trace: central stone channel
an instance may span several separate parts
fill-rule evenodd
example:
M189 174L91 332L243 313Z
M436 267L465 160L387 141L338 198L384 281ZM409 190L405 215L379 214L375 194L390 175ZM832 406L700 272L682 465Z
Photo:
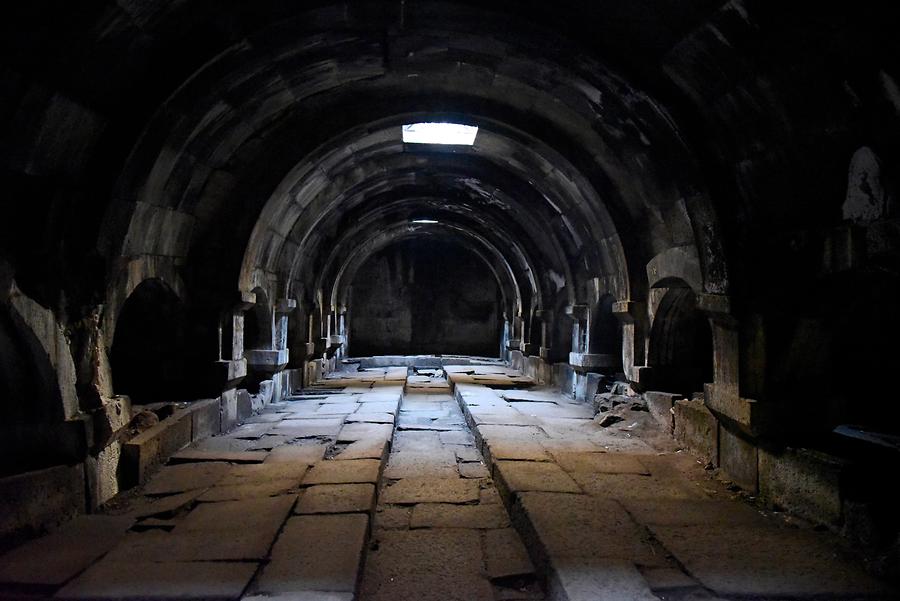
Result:
M534 570L519 536L511 526L509 517L459 406L452 397L441 370L412 370L402 398L389 459L379 484L380 494L360 594L361 601L384 601L402 599L453 601L492 601L496 599L544 599L535 579Z

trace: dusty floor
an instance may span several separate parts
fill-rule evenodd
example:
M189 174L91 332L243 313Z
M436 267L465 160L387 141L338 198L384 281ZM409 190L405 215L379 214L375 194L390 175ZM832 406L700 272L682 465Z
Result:
M273 405L238 428L180 453L142 488L115 500L103 514L83 517L0 558L0 598L125 599L280 599L284 601L490 600L817 599L891 599L893 593L873 578L829 536L783 516L759 511L715 479L695 459L651 427L646 412L634 411L614 426L601 427L591 405L576 403L551 390L525 389L527 379L496 365L410 373L403 367L344 373L286 402Z

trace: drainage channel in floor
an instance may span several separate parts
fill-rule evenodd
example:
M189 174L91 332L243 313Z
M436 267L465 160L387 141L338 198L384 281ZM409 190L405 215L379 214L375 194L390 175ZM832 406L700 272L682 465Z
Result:
M509 517L457 402L453 398L442 371L411 368L396 424L390 455L379 484L378 503L359 596L360 601L383 601L401 599L460 601L539 601L545 599L524 546L510 523Z

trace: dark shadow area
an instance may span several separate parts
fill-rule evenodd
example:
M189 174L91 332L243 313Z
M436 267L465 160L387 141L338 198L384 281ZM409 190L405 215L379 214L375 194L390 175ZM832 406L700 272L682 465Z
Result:
M458 244L428 239L403 241L374 254L357 271L350 290L350 354L356 356L391 354L465 354L483 356L498 356L501 327L499 287L488 265L475 254Z
M185 395L188 371L188 354L186 346L186 319L184 306L175 293L161 280L151 279L140 284L126 301L118 318L110 357L115 394L129 395L134 403L145 403L176 400Z
M703 384L713 382L713 358L712 333L708 319L696 306L696 294L689 288L671 288L665 294L658 307L650 333L649 363L652 367L653 388L670 392L676 392L689 396L693 393L703 391Z

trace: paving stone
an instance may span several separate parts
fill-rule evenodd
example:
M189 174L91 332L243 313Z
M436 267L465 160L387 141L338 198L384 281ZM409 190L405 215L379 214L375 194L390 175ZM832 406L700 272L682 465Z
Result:
M266 458L266 463L285 462L304 463L311 466L323 458L328 446L324 444L292 444L278 447L272 450Z
M381 501L385 503L402 504L425 503L466 503L478 500L479 496L479 487L477 481L469 479L443 479L421 478L407 478L385 488L381 494Z
M266 557L276 535L277 531L256 531L245 528L235 528L229 531L202 531L192 530L182 531L177 527L171 532L158 529L135 533L129 533L117 547L110 552L107 558L126 563L151 561L156 562L203 561L261 561Z
M320 419L299 419L285 420L275 426L272 432L278 434L295 438L336 437L341 428L343 422L343 418L322 418Z
M475 446L475 439L472 434L463 430L458 431L440 432L439 437L441 442L446 445L456 445Z
M563 439L549 438L551 439L542 440L541 444L546 450L552 454L555 452L600 452L606 450L596 443L590 440L580 439Z
M479 462L475 463L472 463L462 463L457 466L458 471L460 476L464 478L479 479L489 478L492 475L484 464Z
M478 431L482 439L488 440L492 442L499 440L530 440L539 441L547 438L546 432L535 426L486 425L478 426Z
M594 410L592 406L579 404L570 404L562 405L552 402L539 402L532 401L528 402L511 402L510 405L524 415L531 417L548 417L568 419L592 419L594 416Z
M161 467L159 472L152 477L144 489L145 494L154 495L179 493L195 489L211 487L228 474L232 466L226 463L204 462Z
M499 493L495 487L488 487L480 489L479 499L479 503L483 505L486 504L501 504L502 500Z
M57 593L56 598L72 600L89 600L93 601L139 599L169 600L198 599L235 599L239 597L257 570L257 564L250 562L132 562L124 563L108 558L96 564Z
M193 443L190 448L198 451L225 452L235 452L248 451L257 442L253 440L248 440L229 438L223 435L217 435Z
M143 497L135 501L127 513L128 517L139 518L144 518L152 516L158 516L162 514L171 514L193 503L207 489L199 489L183 493L158 497Z
M332 459L337 460L372 459L382 460L387 453L389 441L380 438L378 439L364 439L352 442L345 448Z
M517 493L527 491L539 491L577 493L582 492L576 482L564 471L554 463L546 462L506 461L498 461L494 464L498 480L503 484L501 488L509 493Z
M389 441L393 435L393 426L389 424L355 423L348 423L342 427L338 436L338 442L352 442L360 440L370 440L378 438L382 438Z
M534 573L534 567L529 557L526 549L517 533L513 528L504 527L496 530L488 530L484 532L484 548L485 562L488 575L491 579L499 579L514 576L528 575Z
M607 473L614 474L635 474L649 476L650 472L640 460L638 456L615 453L583 453L561 452L557 451L553 456L559 466L569 472Z
M225 452L197 450L188 448L178 452L170 458L169 463L185 463L211 461L217 462L238 463L260 463L266 459L268 452L263 451Z
M445 448L453 450L457 457L458 461L465 462L479 462L483 459L481 454L477 448L473 447L454 445L446 445Z
M319 484L364 483L377 483L381 466L381 461L370 459L360 459L349 461L323 460L316 464L308 473L304 480L304 485Z
M612 500L581 495L540 492L526 492L519 494L514 511L519 513L529 526L531 539L525 541L527 545L540 545L554 566L564 559L593 559L597 558L628 561L646 566L668 566L663 549L655 549L647 532L636 524L619 504Z
M264 412L259 414L251 416L244 420L244 424L265 423L274 423L279 422L284 419L284 415L272 412L272 413Z
M55 586L62 584L83 570L94 561L119 543L133 522L132 517L122 516L81 515L75 518L54 532L26 543L0 557L0 583L10 583Z
M392 442L392 451L398 452L413 451L428 451L442 448L440 437L438 432L430 431L419 432L415 431L405 431L396 433Z
M767 519L756 510L742 502L721 500L701 499L680 500L652 498L637 500L625 500L621 503L637 522L646 525L673 526L710 525L759 527L764 528L771 525L772 520Z
M354 512L367 513L373 511L375 500L375 487L371 484L328 484L324 485L316 485L305 489L296 506L294 512L298 514L343 513L350 513Z
M249 499L282 495L297 489L300 482L293 478L289 479L272 480L245 484L237 484L225 486L213 486L197 498L201 502L216 502Z
M708 526L701 525L681 526L650 526L653 533L687 570L704 585L723 597L784 598L820 596L834 598L852 598L868 595L891 595L890 591L867 574L860 564L835 555L835 543L822 534L800 529L719 524Z
M382 413L370 412L362 413L358 412L347 416L346 423L362 422L369 423L394 424L395 418L391 413Z
M444 449L425 452L403 452L391 453L383 475L386 479L397 479L413 477L428 478L454 478L458 477L455 452Z
M509 518L503 506L495 504L479 505L461 505L434 503L422 503L413 507L410 525L411 528L455 528L490 529L505 528L509 526Z
M554 585L564 591L564 598L570 601L620 600L637 601L659 601L659 598L653 595L644 579L633 564L626 561L567 558L558 562L554 562Z
M353 593L356 587L368 525L368 517L364 514L341 514L337 515L307 515L290 518L272 549L271 561L263 570L254 586L254 592L271 593L283 593L303 591L329 591Z
M375 516L375 522L374 527L384 529L409 529L412 507L394 506L383 506L378 509Z
M628 499L704 499L708 497L701 488L681 479L662 478L631 474L610 474L583 472L572 472L571 475L585 493L600 497L609 497L621 500Z
M395 601L399 600L432 601L493 601L493 592L488 580L481 575L482 559L480 535L479 531L459 529L439 529L410 531L388 530L378 531L378 549L369 553L361 590L360 598L370 601Z
M285 445L291 442L292 438L287 436L268 434L254 441L251 441L247 448L248 451L257 451L262 450L269 451L280 446Z
M216 487L250 484L279 480L292 480L299 484L302 480L308 468L307 463L283 462L255 464L233 466L229 473L217 483Z
M182 531L222 532L227 533L237 529L244 529L276 533L286 519L297 499L297 495L285 495L276 497L268 497L246 500L199 504L189 513L178 527Z
M544 461L552 461L551 457L539 442L527 441L491 440L489 444L490 457L494 460Z
M393 415L396 415L398 408L398 402L391 401L387 402L363 402L358 412L375 413L385 413Z

